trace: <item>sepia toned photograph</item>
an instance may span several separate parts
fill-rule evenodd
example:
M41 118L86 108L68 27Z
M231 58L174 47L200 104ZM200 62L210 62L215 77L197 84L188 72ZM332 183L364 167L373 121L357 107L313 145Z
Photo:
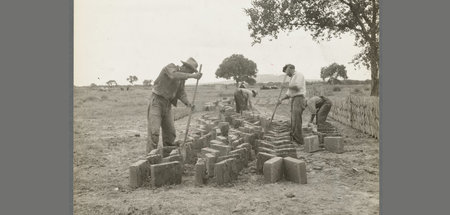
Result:
M309 214L380 214L379 133L379 59L380 13L378 0L102 0L74 0L73 160L73 213L78 215L103 214Z

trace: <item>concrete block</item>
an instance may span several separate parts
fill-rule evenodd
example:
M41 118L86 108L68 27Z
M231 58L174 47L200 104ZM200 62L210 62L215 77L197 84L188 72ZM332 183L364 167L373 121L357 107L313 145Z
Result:
M232 148L235 148L241 144L242 144L241 141L237 140L233 141L232 140L231 144L230 144Z
M229 158L231 159L224 160L215 164L214 171L214 177L218 185L231 182L232 180L236 180L238 176L238 171L235 158Z
M284 157L288 157L297 158L297 152L296 148L284 148L282 149L276 149L275 151L277 156Z
M217 157L217 161L215 162L220 162L224 160L226 160L232 158L238 159L240 158L239 154L232 154L228 155L222 156Z
M220 152L219 155L222 156L228 155L228 154L232 149L232 147L227 145L221 144L211 144L210 146L211 148L219 151Z
M210 178L214 176L214 167L217 160L217 157L212 154L208 153L204 156L205 160L207 176Z
M265 141L261 140L259 141L257 141L257 147L262 147L270 149L274 149L275 147L275 146Z
M223 145L227 145L225 143L221 141L216 139L217 140L211 140L210 142L210 146L213 144L218 144L221 145L219 144Z
M245 142L250 143L250 145L255 146L255 140L257 139L257 135L256 134L244 133L243 132L243 137Z
M275 155L267 153L261 152L259 152L256 157L257 157L256 166L256 170L258 174L262 174L263 172L263 167L265 162L270 159L276 157Z
M210 132L208 133L211 135L211 139L213 140L216 139L217 134L215 129L209 129Z
M237 149L229 152L231 153L229 154L238 154L240 158L241 162L243 165L243 167L248 167L248 161L249 161L247 149L245 148L239 148L241 149Z
M217 158L217 162L218 162L229 159L234 159L234 165L235 165L237 169L236 174L241 170L243 169L243 164L240 160L240 158L239 154L230 154L232 155L220 156Z
M215 164L214 169L214 178L217 184L220 185L227 183L226 179L229 180L230 180L229 173L230 175L228 168L226 164L227 161L225 160ZM228 175L228 177L225 176Z
M284 170L283 167L283 158L279 157L274 157L264 162L263 169L264 178L266 183L274 183L282 179Z
M229 122L219 122L218 126L221 131L221 134L224 136L228 136L229 130L230 127Z
M325 149L331 152L338 153L343 153L344 151L343 138L341 137L325 137L324 140Z
M162 162L160 163L165 163L169 162L178 161L181 163L179 164L183 164L183 159L181 155L179 154L174 154L176 155L171 155L167 157L163 158L162 157Z
M307 183L307 179L306 166L305 162L294 158L288 157L284 157L286 158L283 158L284 171L286 179L293 182L302 184L306 184Z
M199 149L200 149L204 147L208 147L206 145L206 138L205 136L201 136L197 141L196 146L197 144ZM197 146L193 147L196 148L197 148Z
M275 150L278 149L293 148L297 147L296 146L290 143L289 144L285 144L276 146L274 148Z
M237 149L244 148L248 149L247 150L249 160L252 160L251 157L252 146L248 143L243 143L239 145L235 148Z
M199 126L201 127L197 130L200 131L200 135L203 136L209 133L209 131L207 131L205 126Z
M240 171L238 161L236 158L231 158L227 160L229 164L230 167L229 167L231 171L230 172L230 176L231 180L237 180L238 176Z
M230 143L238 140L240 138L236 135L228 133L228 138Z
M216 136L216 140L217 140L223 143L224 144L229 145L229 142L227 137L221 136Z
M159 152L159 149L154 149L150 151L149 155L161 154Z
M214 128L215 134L216 132L216 139L217 137L217 136L221 136L222 134L220 129L218 128Z
M319 150L320 150L319 143L319 137L317 135L313 135L313 136L304 137L304 144L305 142L304 148L306 152L310 153L315 152Z
M173 161L173 162L164 163L151 165L151 183L153 187L159 187L164 185L175 184L179 184L181 183L182 173L182 167L181 163L177 161Z
M176 149L174 149L170 152L169 156L181 154L180 153L178 149L177 147Z
M157 164L161 162L162 160L162 158L160 154L149 154L146 158L148 162L150 165L153 164Z
M291 143L290 139L286 139L282 140L271 140L270 143L276 146L288 144L292 144Z
M202 148L201 150L201 154L203 158L206 155L204 154L210 153L217 157L220 156L220 151L207 147L208 148Z
M205 183L207 176L206 169L206 165L204 160L202 159L198 159L196 164L195 165L195 183L197 186L202 185Z
M203 136L205 138L204 147L209 147L211 139L212 140L213 140L212 135L213 134L209 133Z
M271 154L275 154L276 152L275 150L263 147L259 147L257 151L258 151L258 153L262 152Z
M146 160L139 160L130 166L129 171L129 183L130 187L135 188L142 186L143 183L149 174L148 167L148 161Z

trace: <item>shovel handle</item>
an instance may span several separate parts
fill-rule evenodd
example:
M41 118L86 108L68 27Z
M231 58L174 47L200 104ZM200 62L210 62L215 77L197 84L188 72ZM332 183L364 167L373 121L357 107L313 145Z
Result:
M185 133L184 141L183 142L183 146L185 145L187 138L190 124L192 113L192 109L190 109L189 114L187 125ZM192 104L193 106L196 98L197 91L199 80L200 79L197 79L195 88L194 93ZM201 73L202 67L202 65L200 65L199 69L199 73Z

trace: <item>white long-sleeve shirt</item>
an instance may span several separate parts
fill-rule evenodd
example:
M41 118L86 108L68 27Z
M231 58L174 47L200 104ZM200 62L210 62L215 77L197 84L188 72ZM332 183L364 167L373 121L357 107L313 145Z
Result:
M295 71L294 75L291 77L286 95L287 95L292 98L293 97L299 95L305 95L306 93L306 84L305 79L302 73Z

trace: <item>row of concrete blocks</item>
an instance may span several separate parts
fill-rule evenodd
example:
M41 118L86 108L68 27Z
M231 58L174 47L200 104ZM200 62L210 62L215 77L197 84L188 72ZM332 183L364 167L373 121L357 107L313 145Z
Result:
M212 148L206 148L202 149L202 153L195 166L195 181L196 185L202 185L207 183L214 182L218 185L221 185L236 180L239 173L242 169L248 166L248 163L251 158L249 154L250 145L247 143L243 143L236 147L236 149L229 151L232 147L221 144L211 144Z
M164 147L161 154L157 149L153 150L147 155L145 159L136 162L130 166L129 171L129 183L130 187L135 188L141 187L150 176L151 186L158 187L170 184L177 184L181 183L181 176L183 172L183 160L180 154L178 149L174 147ZM167 153L170 149L171 153Z
M231 133L228 137L220 136L216 136L216 140L211 140L208 147L202 148L196 164L196 184L199 185L207 183L214 182L219 185L236 180L239 173L243 168L248 166L249 161L253 160L254 154L252 146L248 141L257 137L238 130L230 129Z
M285 157L281 157L271 154L263 152L257 153L257 174L264 174L264 181L267 183L274 183L283 179L294 182L295 183L306 184L307 180L306 163L303 161L289 156Z
M196 138L196 134L192 135L195 137L189 137L186 149L186 161L180 156L178 147L174 146L166 146L162 148L162 151L155 149L150 152L145 159L140 160L130 166L129 171L129 183L132 188L136 188L142 186L146 180L150 177L150 182L153 187L157 187L165 185L176 184L181 183L181 178L183 171L183 163L195 163L196 157L196 149L200 149L212 140L216 138L216 132L215 128L219 119L216 117L208 117L200 120L201 129L196 133L203 136L200 138ZM222 126L226 128L226 125Z
M328 151L335 153L343 153L344 151L344 145L343 138L339 136L325 136L322 143L320 142L319 137L318 135L313 135L305 137L304 138L305 145L304 146L304 150L309 153L315 152L321 150L322 146Z
M248 166L248 162L253 159L254 155L253 146L256 140L263 136L263 133L258 120L257 116L253 116L250 120L243 117L237 114L231 113L222 114L219 118L226 120L225 122L219 122L215 140L211 140L208 147L202 148L195 167L196 173L196 184L199 185L214 182L219 185L231 182L237 179L238 174L243 168Z
M200 136L189 137L187 151L187 159L183 161L181 155L176 147L164 147L161 155L156 149L150 152L146 160L141 160L135 163L130 166L130 186L135 188L142 186L146 179L150 176L151 186L158 187L164 185L181 183L181 178L184 161L190 163L194 160L197 160L197 156L200 152L203 156L206 152L212 152L213 157L218 157L210 161L218 162L218 165L225 165L220 163L223 159L227 158L226 164L235 163L231 160L237 159L236 164L239 170L244 166L247 166L248 160L251 155L251 145L242 142L254 139L254 135L246 133L242 135L242 131L233 130L233 133L238 132L243 138L233 135L228 136L230 127L228 122L220 122L219 118L211 116L207 117L203 117L197 121L203 126L200 130ZM254 128L244 127L253 131ZM214 175L210 169L209 175ZM160 173L160 169L164 170L163 174ZM220 185L222 180L217 180ZM225 176L224 181L228 181ZM215 177L219 179L224 177Z

